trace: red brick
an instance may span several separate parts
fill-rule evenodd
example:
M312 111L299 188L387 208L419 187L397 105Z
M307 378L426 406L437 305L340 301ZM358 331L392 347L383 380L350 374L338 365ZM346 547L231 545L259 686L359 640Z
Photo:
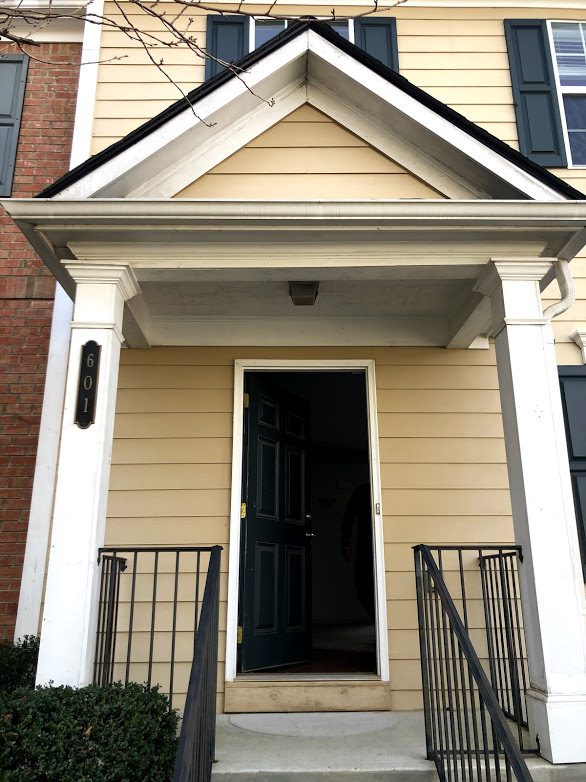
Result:
M0 437L0 615L0 639L12 638L21 574L36 450L55 284L53 278L8 216L0 210ZM31 197L68 170L70 148L75 110L75 96L81 45L71 43L43 43L34 54L52 65L30 59L12 190L13 197ZM17 48L4 43L3 53L18 53Z

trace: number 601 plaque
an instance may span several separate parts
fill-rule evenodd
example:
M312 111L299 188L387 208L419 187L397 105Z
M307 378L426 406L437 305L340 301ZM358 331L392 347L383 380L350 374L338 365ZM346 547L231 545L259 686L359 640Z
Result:
M80 428L85 429L94 423L99 360L101 347L94 341L89 341L82 346L81 363L77 399L75 422Z

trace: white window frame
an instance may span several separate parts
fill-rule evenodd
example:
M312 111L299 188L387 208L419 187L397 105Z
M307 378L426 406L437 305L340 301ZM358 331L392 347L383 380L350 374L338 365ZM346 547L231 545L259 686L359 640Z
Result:
M553 63L554 74L557 97L561 119L562 128L568 163L568 169L586 169L586 164L574 164L573 162L565 111L564 100L563 102L564 95L586 95L586 84L581 87L561 85L553 36L553 25L557 23L583 25L586 30L586 20L553 19L555 20L547 20L547 25L549 45ZM586 32L583 32L583 36L586 43Z
M284 21L286 30L290 20L280 20L259 15L255 17L250 17L249 30L249 52L256 50L255 35L256 20L261 20ZM355 28L353 19L339 21L347 21L348 27L348 39L350 43L355 43ZM329 22L330 21L336 21L329 17L316 17L317 20Z

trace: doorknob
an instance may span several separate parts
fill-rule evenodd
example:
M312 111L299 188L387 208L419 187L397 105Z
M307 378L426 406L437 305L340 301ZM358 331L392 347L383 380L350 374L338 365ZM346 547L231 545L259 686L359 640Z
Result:
M311 533L307 532L305 533L306 537L310 537L313 538L317 536L315 533Z
M309 521L310 520L312 519L312 514L310 513L306 513L305 515L305 519Z

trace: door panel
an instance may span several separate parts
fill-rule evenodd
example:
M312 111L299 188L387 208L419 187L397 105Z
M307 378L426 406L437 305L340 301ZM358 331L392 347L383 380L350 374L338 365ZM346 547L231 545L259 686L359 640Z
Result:
M307 529L307 435L309 428L307 407L304 402L271 386L269 378L261 373L250 373L245 376L249 398L248 419L245 431L243 500L247 506L242 532L241 621L243 629L240 659L242 672L266 669L301 662L310 658L311 628L308 606L310 574Z

